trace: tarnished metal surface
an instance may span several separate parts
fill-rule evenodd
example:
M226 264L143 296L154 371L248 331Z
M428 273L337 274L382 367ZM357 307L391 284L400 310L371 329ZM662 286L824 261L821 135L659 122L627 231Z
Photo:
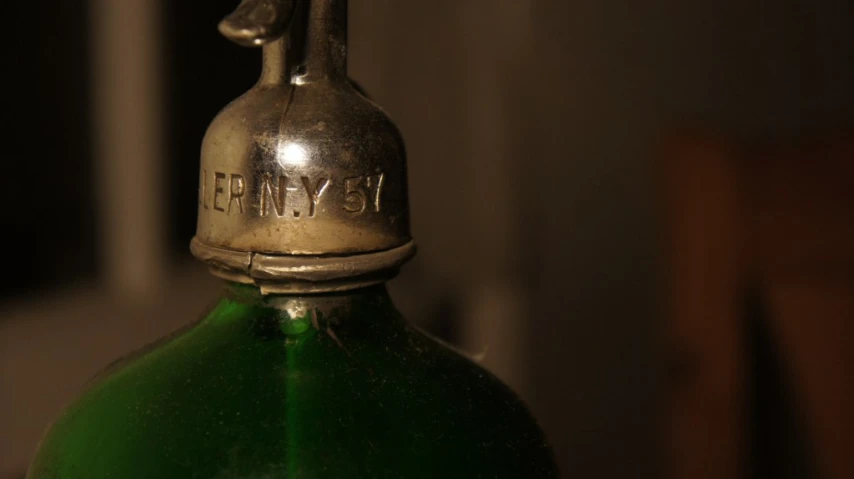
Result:
M267 284L285 282L316 283L311 290L324 290L322 283L358 276L388 276L414 252L409 233L405 156L401 135L384 112L356 90L346 76L346 0L246 0L220 24L220 31L241 45L263 45L263 69L258 84L219 113L210 126L203 141L199 185L199 216L192 251L223 277ZM334 268L361 274L329 274ZM299 278L295 264L308 265ZM248 273L249 262L262 277ZM319 260L334 255L333 263Z
M191 243L191 250L196 257L208 263L213 273L228 280L249 284L254 283L262 286L265 291L290 292L299 292L307 288L313 291L327 291L345 289L347 285L368 285L384 281L395 274L400 266L414 255L416 250L414 242L409 242L399 247L381 251L353 255L333 256L271 255L257 253L238 252L209 246L194 239Z

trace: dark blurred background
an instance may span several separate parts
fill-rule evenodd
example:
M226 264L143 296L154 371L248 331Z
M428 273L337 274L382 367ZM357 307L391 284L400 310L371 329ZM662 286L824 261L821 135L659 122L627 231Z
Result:
M400 308L412 321L470 351L521 393L549 435L566 477L709 477L854 478L854 325L854 4L847 0L716 1L478 0L428 2L356 0L350 2L350 74L394 118L408 142L412 227L421 252L390 286ZM90 376L109 361L194 319L217 294L218 283L190 258L188 244L195 228L199 146L206 126L220 108L255 83L261 52L232 45L217 33L215 24L237 4L237 0L179 1L127 0L45 0L4 4L2 141L5 271L0 295L0 477L20 477L43 429Z

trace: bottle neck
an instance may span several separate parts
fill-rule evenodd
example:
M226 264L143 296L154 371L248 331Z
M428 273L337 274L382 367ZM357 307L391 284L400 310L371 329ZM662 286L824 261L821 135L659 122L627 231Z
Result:
M228 317L248 319L255 323L254 329L261 331L277 331L291 337L299 337L319 333L340 344L344 341L351 345L354 339L367 339L366 334L376 339L405 326L406 322L394 306L384 284L342 292L298 295L282 294L262 295L257 287L234 283L230 283L225 295L226 302L220 305L230 312Z
M346 81L347 45L347 0L303 0L297 5L288 35L263 46L263 63L261 84L283 84L287 83L302 84L320 81Z
M226 295L235 302L250 306L279 310L292 319L306 318L311 321L311 317L306 316L309 312L320 313L319 317L328 320L336 320L353 315L354 311L361 314L379 311L395 310L387 290L385 283L345 291L310 294L263 294L257 286L228 282L226 291Z

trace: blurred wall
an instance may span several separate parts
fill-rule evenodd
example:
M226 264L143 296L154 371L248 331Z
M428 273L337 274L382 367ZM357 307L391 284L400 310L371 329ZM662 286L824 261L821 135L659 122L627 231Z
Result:
M443 280L468 290L521 290L527 369L525 395L549 433L565 473L599 477L657 477L660 471L665 358L660 350L658 218L656 165L651 155L661 133L687 123L701 123L742 135L782 135L850 123L854 109L854 62L850 62L852 4L844 1L761 1L675 2L545 1L396 2L375 0L352 6L352 74L397 120L409 145L414 227L421 249L417 262Z

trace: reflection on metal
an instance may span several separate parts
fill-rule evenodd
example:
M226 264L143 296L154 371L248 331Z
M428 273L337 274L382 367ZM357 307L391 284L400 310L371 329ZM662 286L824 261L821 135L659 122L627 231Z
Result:
M415 252L409 232L405 155L401 136L386 114L352 86L346 74L347 3L343 0L267 1L245 1L219 25L221 32L241 45L263 45L264 61L260 81L248 92L227 106L212 122L203 142L199 186L199 218L192 251L220 276L247 283L258 283L268 292L321 291L338 290L382 281L396 273L398 267Z
M287 143L279 147L277 156L278 162L282 167L286 167L289 165L295 165L299 166L303 165L307 162L308 156L305 148L295 143Z

